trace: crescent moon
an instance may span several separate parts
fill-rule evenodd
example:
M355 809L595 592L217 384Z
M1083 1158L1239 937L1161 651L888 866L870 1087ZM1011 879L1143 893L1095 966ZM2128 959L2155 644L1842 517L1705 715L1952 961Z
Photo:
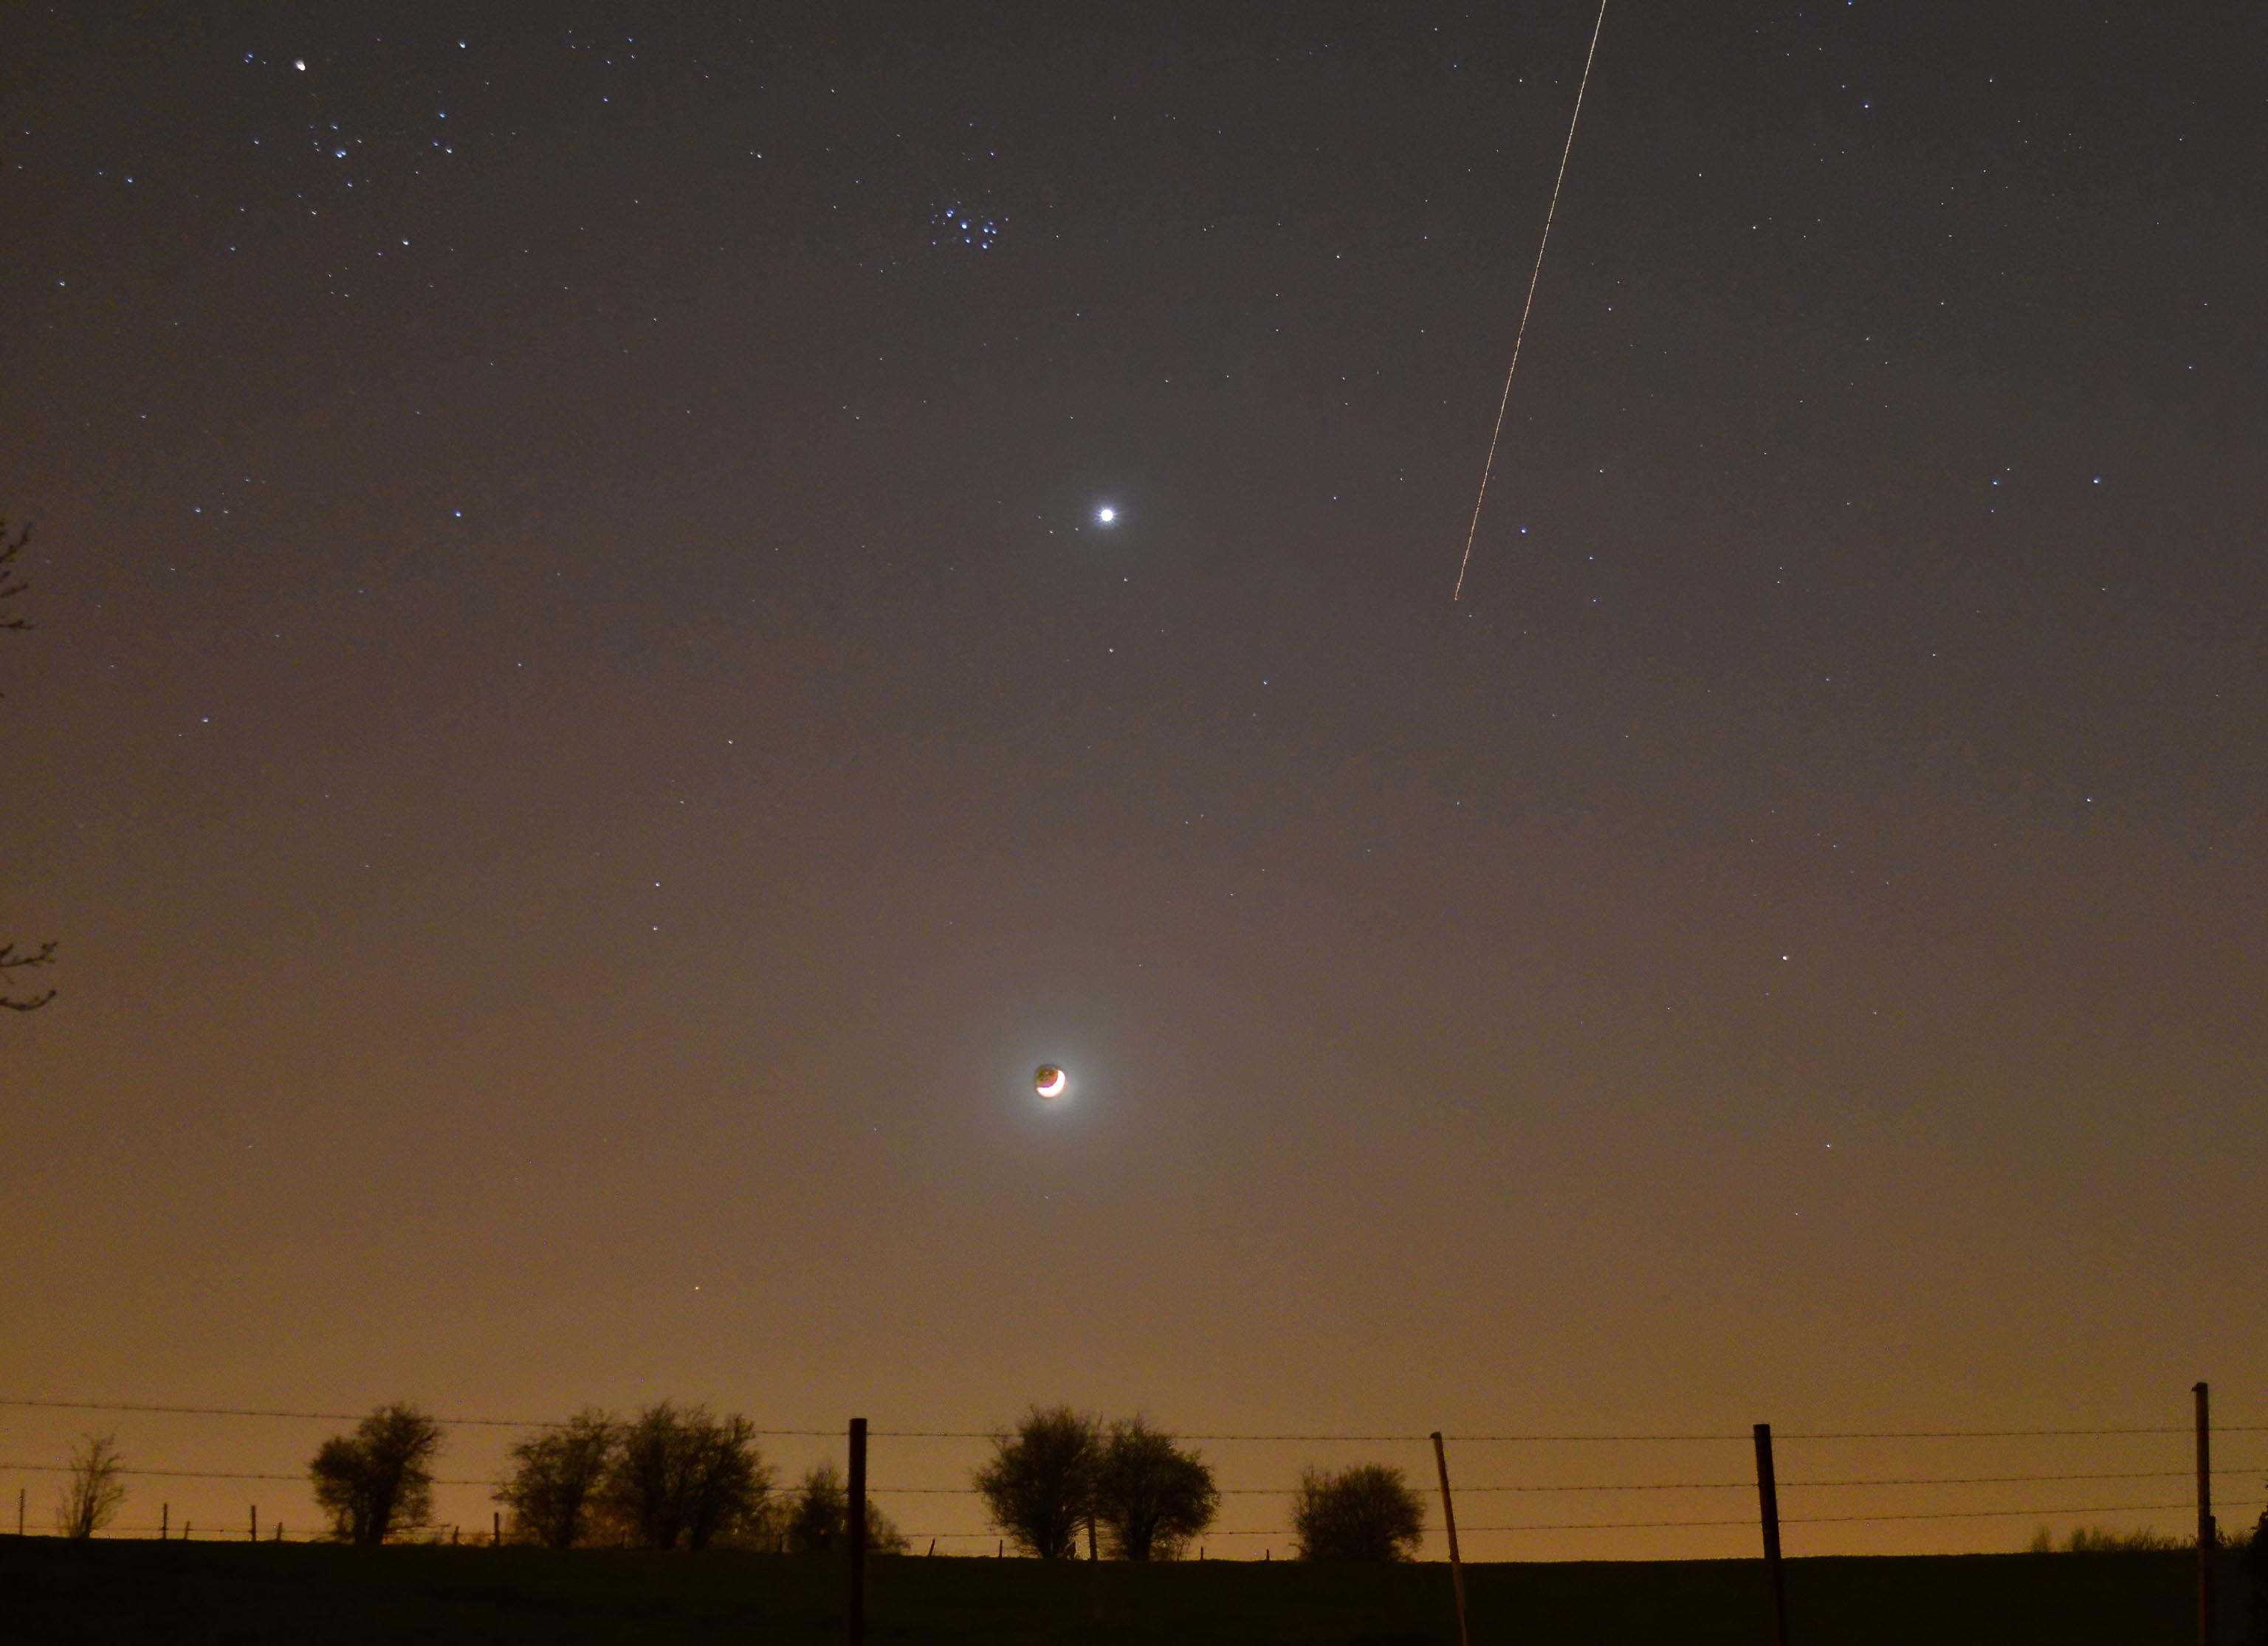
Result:
M1067 1085L1067 1075L1059 1068L1049 1068L1042 1072L1042 1077L1035 1082L1035 1090L1040 1097L1051 1099L1061 1094Z

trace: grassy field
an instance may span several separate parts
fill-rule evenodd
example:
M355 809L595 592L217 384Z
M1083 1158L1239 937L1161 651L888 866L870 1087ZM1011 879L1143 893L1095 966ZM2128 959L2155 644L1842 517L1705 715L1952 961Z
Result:
M825 1558L712 1554L693 1556L407 1547L372 1551L318 1546L0 1539L0 1637L11 1642L834 1642L840 1639L841 1568ZM1447 1568L1336 1569L1227 1561L1144 1567L902 1557L874 1561L870 1573L868 1638L878 1642L1281 1642L1311 1646L1455 1642L1454 1613ZM2193 1566L2186 1554L1829 1558L1789 1562L1791 1633L1797 1646L2182 1646L2192 1641ZM1466 1569L1476 1642L1759 1646L1768 1640L1759 1561L1482 1565ZM2226 1576L2232 1626L2244 1623L2247 1606L2234 1562Z

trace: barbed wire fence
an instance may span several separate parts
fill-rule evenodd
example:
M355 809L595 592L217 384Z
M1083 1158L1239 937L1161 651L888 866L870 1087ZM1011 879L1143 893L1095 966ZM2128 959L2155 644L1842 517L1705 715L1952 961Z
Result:
M2069 1528L2084 1517L2161 1520L2198 1512L2198 1431L2189 1424L2088 1427L1778 1430L1778 1525L1791 1532L1791 1553L1941 1552L1975 1547L1980 1528ZM1457 1462L1458 1532L1470 1559L1674 1558L1756 1552L1759 1479L1745 1467L1752 1431L1449 1433L1443 1439ZM182 1424L355 1424L363 1412L0 1397L0 1414L177 1429L171 1445L130 1444L123 1469L134 1513L104 1535L301 1541L326 1535L305 1467L194 1467L183 1457ZM1192 1551L1192 1558L1268 1559L1293 1553L1290 1513L1300 1466L1359 1460L1398 1464L1428 1499L1427 1554L1443 1553L1441 1505L1432 1494L1430 1434L1306 1432L1181 1432L1176 1438L1205 1451L1221 1483L1222 1515ZM1005 1554L1009 1542L989 1521L969 1476L998 1437L990 1429L869 1429L877 1463L866 1490L900 1524L915 1554ZM438 1419L453 1441L488 1435L496 1466L485 1473L456 1469L436 1477L437 1515L420 1539L490 1543L500 1532L492 1498L510 1438L558 1426L556 1420L459 1415ZM2218 1425L2231 1454L2205 1471L2224 1529L2249 1527L2268 1488L2268 1424ZM0 1498L0 1530L52 1535L54 1489L71 1466L0 1439L0 1481L17 1485L13 1503ZM787 1484L798 1466L839 1459L845 1430L802 1426L755 1430ZM2020 1547L1995 1530L1997 1547ZM33 1485L47 1501L33 1510Z

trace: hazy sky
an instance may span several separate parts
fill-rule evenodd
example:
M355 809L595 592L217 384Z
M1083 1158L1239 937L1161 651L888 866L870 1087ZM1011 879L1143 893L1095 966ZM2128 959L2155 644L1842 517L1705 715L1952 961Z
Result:
M0 513L34 523L28 635L0 636L0 936L62 940L55 1005L0 1024L0 1396L342 1409L406 1395L446 1412L542 1416L674 1395L789 1427L976 1428L1057 1399L1202 1431L1617 1431L2180 1425L2201 1377L2232 1423L2268 1418L2264 544L2261 11L2232 7L1609 6L1462 602L1449 599L1594 8L1590 6L541 7L457 23L426 7L11 7L0 18ZM132 1420L122 1436L150 1466L297 1471L322 1426ZM1879 1473L2182 1469L2180 1438L1881 1453ZM1472 1481L1744 1478L1740 1445L1708 1454L1470 1450ZM2180 1502L2178 1480L1787 1499L1787 1512ZM1750 1530L1484 1536L1476 1554L1749 1552ZM2018 1518L1808 1528L1790 1549L2010 1547ZM1660 1500L1500 1498L1475 1524L1674 1518ZM0 1464L54 1460L86 1416L0 1410ZM1422 1451L1211 1446L1238 1485L1284 1485L1304 1458ZM957 1484L969 1450L877 1447L876 1480ZM236 1523L250 1488L174 1481L170 1500ZM903 1524L976 1527L971 1505L895 1503ZM1833 1473L1847 1453L1783 1448L1784 1473ZM479 1474L501 1441L472 1435L444 1466ZM1059 1106L1032 1095L1040 1062L1071 1071ZM1739 1491L1675 1508L1745 1517Z

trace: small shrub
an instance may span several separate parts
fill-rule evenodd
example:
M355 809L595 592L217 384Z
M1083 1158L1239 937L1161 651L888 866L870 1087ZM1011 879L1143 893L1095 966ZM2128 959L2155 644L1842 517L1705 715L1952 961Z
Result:
M2193 1546L2191 1542L2151 1527L2118 1531L2100 1527L2074 1527L2064 1541L2063 1549L2068 1554L2139 1553L2167 1552Z
M1397 1466L1364 1463L1336 1471L1303 1470L1292 1517L1301 1560L1351 1562L1384 1562L1410 1560L1424 1534L1424 1503Z

